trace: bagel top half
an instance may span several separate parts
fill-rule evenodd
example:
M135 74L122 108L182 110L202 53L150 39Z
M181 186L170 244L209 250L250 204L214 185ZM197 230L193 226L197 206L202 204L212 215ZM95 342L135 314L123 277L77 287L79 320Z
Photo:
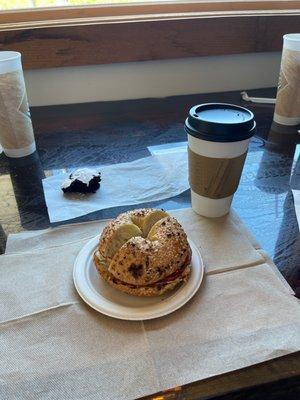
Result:
M137 286L145 286L164 281L168 277L175 273L184 269L190 261L191 252L185 232L177 220L162 210L150 209L140 209L121 214L107 225L102 232L99 242L98 251L105 262L108 272L114 277L126 284Z

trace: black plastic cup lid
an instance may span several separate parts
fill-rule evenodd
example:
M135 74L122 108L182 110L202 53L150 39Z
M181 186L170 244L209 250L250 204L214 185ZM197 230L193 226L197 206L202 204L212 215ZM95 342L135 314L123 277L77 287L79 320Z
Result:
M197 138L209 141L218 142L233 142L247 139L253 136L256 130L256 124L253 113L249 110L245 108L231 104L221 103L207 103L194 106L190 109L188 117L185 122L185 129L187 133Z

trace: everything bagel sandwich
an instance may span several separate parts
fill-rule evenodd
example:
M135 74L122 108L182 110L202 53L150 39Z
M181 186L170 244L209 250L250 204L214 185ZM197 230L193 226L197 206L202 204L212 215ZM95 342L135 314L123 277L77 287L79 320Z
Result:
M99 245L94 254L94 263L101 277L113 287L129 294L139 296L155 296L163 294L173 289L181 283L187 281L191 272L191 250L185 233L179 222L164 211L153 209L140 209L121 214L107 225L100 236Z

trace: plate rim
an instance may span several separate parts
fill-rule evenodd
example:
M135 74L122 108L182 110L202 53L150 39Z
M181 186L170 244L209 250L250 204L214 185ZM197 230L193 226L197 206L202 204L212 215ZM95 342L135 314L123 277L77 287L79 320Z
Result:
M100 233L86 242L84 246L80 250L75 259L73 269L73 283L78 294L83 301L93 309L102 314L116 319L132 321L138 321L149 320L162 317L172 313L184 306L198 291L203 281L205 268L204 267L203 259L199 250L193 241L188 236L188 241L192 249L192 258L197 257L199 264L199 277L195 285L192 290L179 301L165 310L161 310L155 311L144 316L134 315L124 315L112 312L98 305L91 301L81 288L78 279L78 275L88 269L91 254L94 252L98 243L101 232ZM105 302L116 303L110 300L105 299L97 290L96 292L97 295L102 297ZM183 289L187 286L181 286L174 294L176 297L176 293L180 293L180 289ZM118 307L127 309L131 306L126 306L118 305ZM84 263L81 262L81 258L85 257ZM93 290L91 289L88 284L89 290ZM112 286L110 289L115 290Z

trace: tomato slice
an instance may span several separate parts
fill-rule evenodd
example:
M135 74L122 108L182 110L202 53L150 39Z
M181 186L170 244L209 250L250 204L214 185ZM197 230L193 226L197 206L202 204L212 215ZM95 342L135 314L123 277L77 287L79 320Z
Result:
M155 283L153 285L170 282L178 278L182 273L185 267L189 265L191 263L192 253L191 248L182 266L173 273L159 281L158 281Z

